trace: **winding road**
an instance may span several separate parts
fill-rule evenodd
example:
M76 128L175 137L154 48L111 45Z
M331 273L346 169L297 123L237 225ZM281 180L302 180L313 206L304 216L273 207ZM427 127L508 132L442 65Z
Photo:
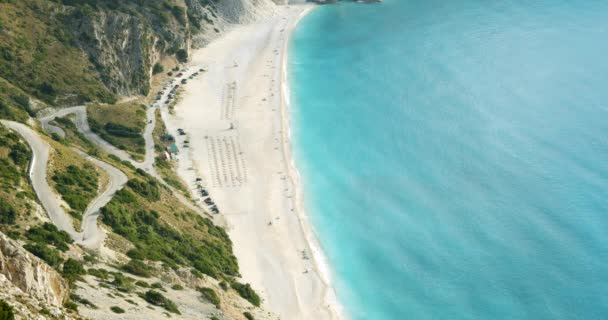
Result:
M121 189L127 181L127 176L115 167L94 158L79 150L74 148L75 151L108 173L109 179L108 185L89 205L83 214L82 229L79 233L73 227L72 218L63 210L61 198L53 190L47 180L48 163L51 146L39 136L36 132L26 125L12 121L0 120L3 125L21 135L30 146L32 153L32 160L30 164L29 173L33 188L37 195L43 207L47 212L52 223L62 230L67 232L75 242L91 249L99 248L105 236L103 232L98 228L97 221L99 210L111 200L114 193Z
M32 159L29 170L29 175L34 189L42 205L47 212L53 224L61 230L65 231L78 243L89 249L100 249L106 234L99 228L97 223L101 208L110 202L115 193L124 187L129 178L120 170L107 163L95 158L76 148L71 148L77 153L103 170L109 175L109 185L93 199L83 214L81 232L76 231L73 226L72 219L65 211L62 206L62 200L53 190L47 180L49 155L52 148L40 135L27 125L7 120L0 120L1 124L21 135L32 148ZM93 132L91 130L88 122L86 106L76 106L58 110L38 118L44 131L66 137L63 129L50 123L56 118L74 114L76 128L87 139L108 153L116 156L123 161L129 161L134 167L144 170L157 179L164 185L173 191L173 195L185 206L201 215L213 218L209 213L203 210L166 183L154 168L155 155L153 133L156 124L155 107L148 107L146 114L146 125L143 135L145 142L145 156L143 162L137 162L126 152L112 145ZM161 99L155 105L164 106L169 94L164 94Z

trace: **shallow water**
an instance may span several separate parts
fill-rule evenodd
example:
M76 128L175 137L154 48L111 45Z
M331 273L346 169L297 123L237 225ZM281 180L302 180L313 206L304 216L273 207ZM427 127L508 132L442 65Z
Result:
M488 1L390 0L378 5L337 4L318 8L299 23L290 46L289 64L295 155L303 180L306 208L330 262L339 299L353 319L608 319L608 1Z

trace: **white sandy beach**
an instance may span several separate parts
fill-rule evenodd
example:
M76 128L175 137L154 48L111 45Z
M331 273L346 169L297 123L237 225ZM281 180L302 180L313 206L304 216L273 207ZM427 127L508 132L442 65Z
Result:
M189 148L182 148L178 157L178 173L194 190L196 177L200 177L221 212L215 220L227 226L241 269L244 282L249 282L264 299L264 306L279 315L281 319L340 319L339 308L324 265L316 239L302 209L297 172L293 166L290 149L288 107L285 96L285 58L289 34L299 19L313 7L306 5L295 6L277 6L274 14L255 24L236 27L203 49L194 52L190 65L205 67L208 71L188 82L173 115L164 110L163 117L170 132L177 136L178 147L183 147L183 140L189 140ZM188 136L176 135L178 127L184 129Z

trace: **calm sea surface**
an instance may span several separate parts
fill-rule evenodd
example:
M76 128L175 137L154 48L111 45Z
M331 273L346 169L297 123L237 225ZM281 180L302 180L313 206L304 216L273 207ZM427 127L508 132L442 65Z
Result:
M392 319L582 319L608 319L608 1L387 0L378 6L346 3L318 8L300 23L290 46L290 74L293 132L297 165L303 177L305 204L330 263L339 299L353 319L377 320Z

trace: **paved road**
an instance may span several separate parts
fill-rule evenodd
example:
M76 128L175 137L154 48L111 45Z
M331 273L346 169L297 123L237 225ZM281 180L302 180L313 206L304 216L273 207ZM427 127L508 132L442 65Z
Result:
M75 124L79 132L83 134L86 138L95 144L107 153L112 154L124 161L128 161L135 167L143 170L160 181L164 185L171 189L174 195L179 201L190 209L198 213L212 218L211 214L203 210L166 183L154 168L155 156L153 133L156 123L155 111L157 107L149 107L146 112L146 125L143 135L145 142L145 157L143 162L138 162L131 158L129 154L123 150L119 149L112 145L90 130L87 117L86 106L78 106L58 110L52 113L39 118L44 130L48 132L54 132L65 138L65 132L60 128L49 123L57 117L63 117L71 114L75 114ZM167 91L155 105L167 108L166 104L169 94L168 89Z
M124 187L128 180L127 176L120 170L104 162L92 157L85 153L77 149L74 149L76 152L102 169L108 174L109 178L108 186L89 204L83 215L82 221L82 227L81 231L82 235L82 239L80 239L80 243L89 248L99 248L105 237L104 233L97 225L98 218L101 208L111 201L115 193Z
M51 187L46 180L47 176L47 165L51 148L49 144L42 139L36 132L26 125L12 121L0 120L0 123L21 135L29 145L32 151L32 159L29 170L29 175L34 189L42 205L47 212L53 224L57 226L60 230L66 231L75 240L79 239L79 234L74 230L71 217L67 215L61 206L61 199L53 192Z
M43 117L39 118L42 126L45 131L58 134L63 137L65 137L65 132L60 128L49 123L57 117L63 117L71 114L75 114L75 123L78 130L81 133L89 140L108 153L112 154L123 160L129 161L138 168L139 163L131 159L128 153L112 145L90 130L88 122L86 107L84 106L77 106L59 110Z
M106 163L92 157L77 149L75 151L108 173L109 179L108 186L99 194L92 201L84 212L81 232L75 231L71 218L61 206L61 200L48 183L47 178L48 159L51 148L49 144L45 141L33 130L29 127L20 123L10 121L0 120L2 124L20 134L32 148L32 160L29 170L29 175L34 189L43 207L48 213L51 220L59 229L67 232L77 242L88 248L95 249L99 248L105 236L102 231L98 228L97 221L99 210L111 200L115 192L121 189L127 181L127 176L118 169Z

